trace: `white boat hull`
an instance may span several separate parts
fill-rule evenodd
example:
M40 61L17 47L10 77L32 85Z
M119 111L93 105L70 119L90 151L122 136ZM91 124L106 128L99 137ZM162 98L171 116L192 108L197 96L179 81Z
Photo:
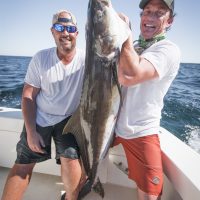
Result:
M165 200L200 200L200 175L199 171L200 167L200 155L178 139L166 130L161 127L161 133L160 135L163 158L163 162L165 177L163 195L162 199ZM124 190L123 198L127 200L136 199L136 185L133 181L129 180L127 176L123 171L125 171L127 164L126 158L122 147L119 145L110 150L108 155L102 164L100 176L101 181L105 184L107 196L105 199L114 200L121 199L120 195L116 195L120 187ZM16 144L19 139L21 131L23 127L23 117L20 109L16 109L0 107L0 159L0 175L3 170L5 175L7 173L6 168L11 168L16 158ZM55 178L55 176L60 178L60 166L55 164L54 153L54 145L52 145L53 159L37 164L33 171L40 177L39 173L45 174L49 177L50 176ZM93 195L97 194L90 194L86 199L94 199ZM116 189L116 192L109 193L109 188ZM2 191L4 183L0 182ZM112 193L117 197L111 197ZM31 200L30 196L26 200ZM99 198L95 195L96 200ZM61 191L59 187L57 189ZM130 189L130 195L128 192Z

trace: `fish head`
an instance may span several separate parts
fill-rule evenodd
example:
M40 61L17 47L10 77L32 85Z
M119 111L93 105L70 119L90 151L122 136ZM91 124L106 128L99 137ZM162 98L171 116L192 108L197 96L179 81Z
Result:
M112 58L114 57L121 47L123 43L128 37L131 31L130 30L129 26L121 19L117 13L113 8L110 0L91 0L89 4L88 15L88 22L87 26L88 30L92 31L92 37L94 40L94 44L93 46L95 53L102 57Z

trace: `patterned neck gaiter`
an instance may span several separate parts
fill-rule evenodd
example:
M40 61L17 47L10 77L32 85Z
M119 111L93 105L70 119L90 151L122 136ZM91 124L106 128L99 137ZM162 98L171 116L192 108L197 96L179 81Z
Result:
M134 41L133 44L136 52L140 55L141 55L141 54L144 50L148 48L152 45L161 40L165 39L165 33L162 33L150 39L145 40L140 34L139 39Z

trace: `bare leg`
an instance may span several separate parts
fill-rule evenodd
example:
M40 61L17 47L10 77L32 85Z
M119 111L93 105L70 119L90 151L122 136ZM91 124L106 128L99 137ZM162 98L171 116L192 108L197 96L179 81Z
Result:
M80 183L82 175L82 171L80 163L78 159L74 160L62 157L60 158L61 162L61 172L62 180L64 184L64 186L66 193L65 200L76 200L79 192L80 187Z
M150 195L149 195L138 188L137 187L138 195L138 199L141 200L161 200L161 197L160 196Z
M11 169L7 178L6 184L5 184L3 193L2 198L1 200L21 200L25 191L26 190L31 178L33 168L35 165L35 163L31 164L14 164L13 168Z

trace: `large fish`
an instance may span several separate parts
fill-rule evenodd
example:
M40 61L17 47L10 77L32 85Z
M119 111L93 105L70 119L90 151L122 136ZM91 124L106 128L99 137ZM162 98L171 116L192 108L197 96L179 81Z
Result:
M80 149L81 158L88 180L79 193L79 200L93 189L103 197L104 193L103 188L98 178L98 168L99 164L106 154L107 153L113 138L113 131L122 101L120 93L120 86L117 77L117 68L119 59L120 49L123 43L128 37L130 33L130 30L128 26L118 15L113 8L110 0L90 0L88 6L88 15L86 27L86 50L85 73L80 104L77 110L73 115L65 127L63 131L64 134L73 133L76 139Z

